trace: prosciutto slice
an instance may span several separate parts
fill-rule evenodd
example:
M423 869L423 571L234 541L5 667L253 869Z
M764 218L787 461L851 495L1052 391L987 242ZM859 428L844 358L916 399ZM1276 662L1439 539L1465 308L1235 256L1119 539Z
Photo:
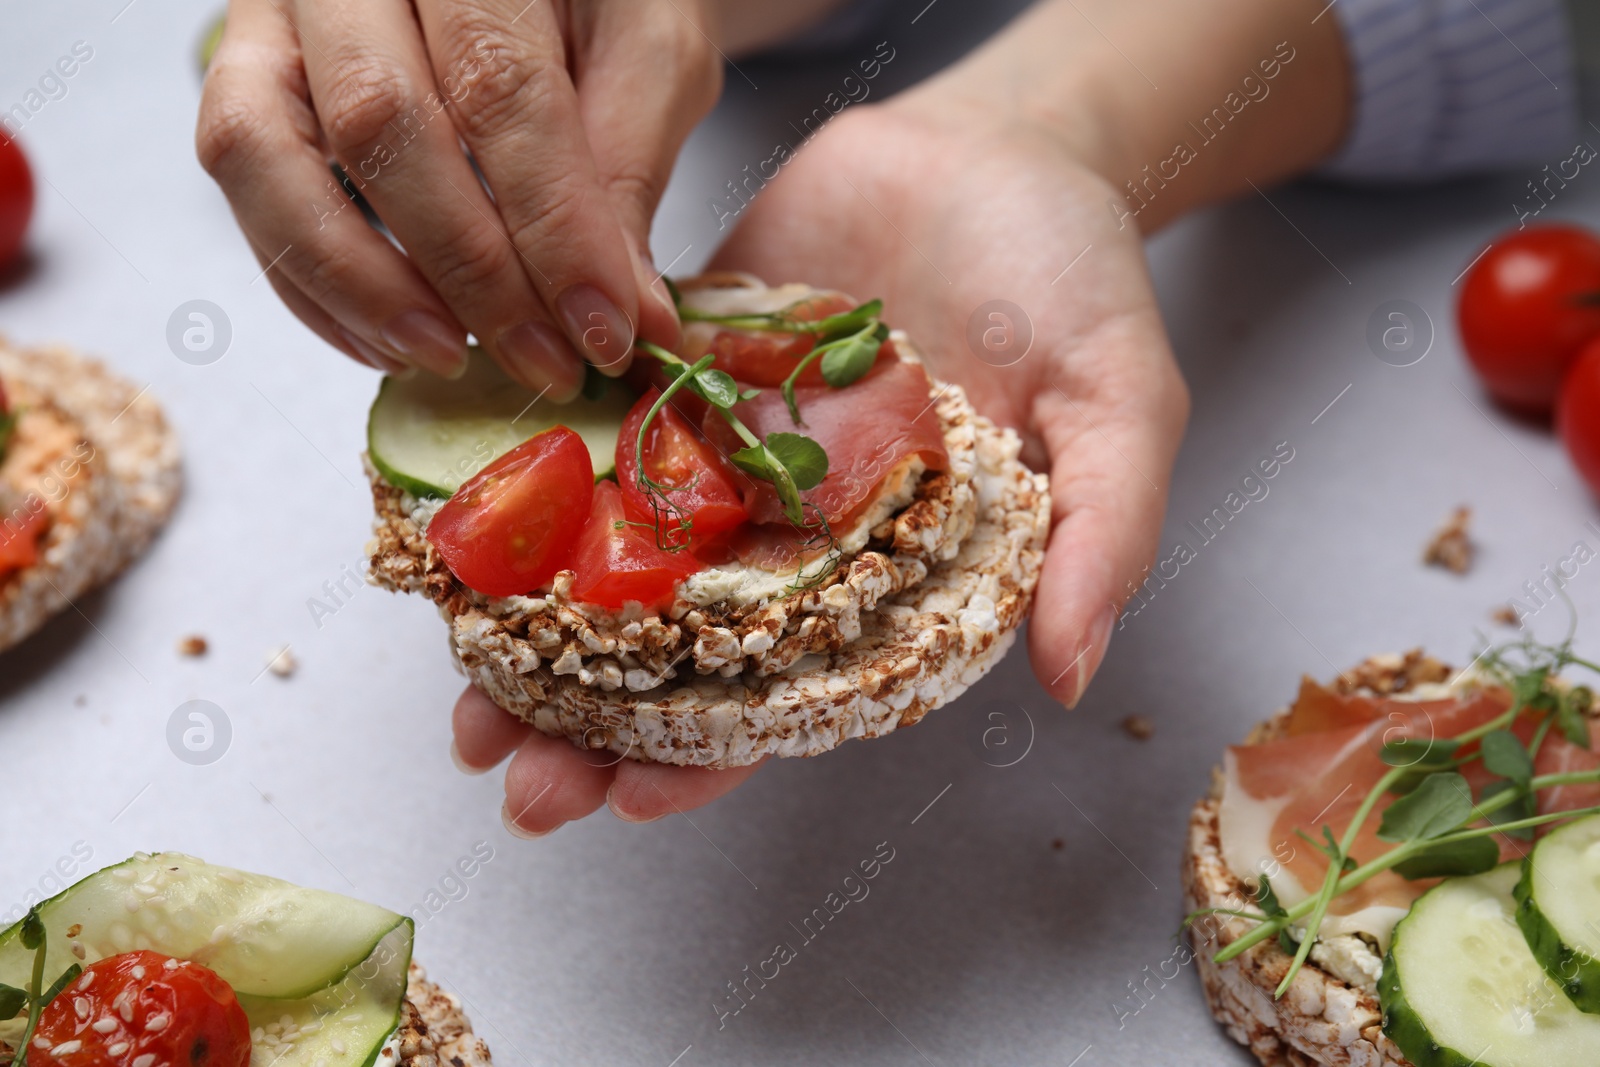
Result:
M801 495L835 526L847 524L869 505L883 480L907 458L920 455L929 470L942 470L948 463L942 427L936 414L931 382L921 365L895 359L880 361L869 374L846 387L800 386L794 390L803 422L796 427L778 389L767 389L732 410L761 440L774 433L801 433L815 440L828 455L830 471L821 483ZM752 480L747 487L745 504L752 521L759 524L787 523L780 501L769 483ZM712 442L730 454L744 445L716 411L708 412L702 426Z
M1262 811L1275 811L1267 837L1272 858L1303 892L1314 892L1326 875L1329 858L1302 838L1297 830L1320 842L1324 825L1340 840L1365 797L1389 768L1378 756L1384 743L1402 738L1449 738L1493 720L1510 706L1510 696L1502 689L1487 689L1440 701L1421 701L1340 694L1306 678L1288 718L1284 737L1261 744L1230 747L1228 753L1226 790L1235 791L1235 810L1257 803ZM1373 906L1406 907L1436 881L1409 881L1389 870L1332 901L1330 915L1349 915ZM1556 731L1544 739L1536 763L1537 774L1600 767L1600 755L1571 744ZM1600 803L1600 787L1584 785L1543 791L1539 798L1541 812L1565 811ZM1351 853L1360 864L1396 847L1376 836L1382 808L1392 797L1382 801L1360 830ZM1476 793L1494 777L1476 760L1461 769ZM1501 836L1502 859L1522 858L1529 844ZM1526 742L1532 736L1535 721L1524 716L1512 730ZM1268 870L1282 893L1276 870Z

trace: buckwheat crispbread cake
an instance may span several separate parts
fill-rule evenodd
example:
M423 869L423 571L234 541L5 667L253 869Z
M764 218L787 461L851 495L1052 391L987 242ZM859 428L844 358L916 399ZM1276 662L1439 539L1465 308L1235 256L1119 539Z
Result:
M17 507L35 506L41 498L52 520L40 543L39 563L0 579L0 651L19 643L79 596L110 579L141 553L170 516L180 491L181 475L178 443L158 405L144 390L112 373L102 364L59 347L22 349L0 340L0 377L18 421L0 466L1 522Z
M1021 465L1019 437L976 413L959 386L935 384L929 399L940 419L949 456L948 469L920 476L906 505L864 533L836 569L822 582L765 601L696 603L680 598L662 613L593 609L571 599L572 572L558 573L549 592L531 597L492 598L467 589L455 579L424 534L438 502L420 501L387 482L369 465L377 519L369 551L372 580L383 588L426 594L451 624L451 651L464 674L498 704L549 734L639 760L714 767L744 766L769 755L814 756L848 739L880 736L959 696L1005 654L1030 607L1052 515L1047 480ZM908 340L893 335L903 359L918 359Z
M399 1067L491 1067L492 1063L489 1049L482 1039L476 1036L458 998L428 980L425 970L413 960L409 967L407 996L398 1037ZM380 1059L373 1067L396 1067Z

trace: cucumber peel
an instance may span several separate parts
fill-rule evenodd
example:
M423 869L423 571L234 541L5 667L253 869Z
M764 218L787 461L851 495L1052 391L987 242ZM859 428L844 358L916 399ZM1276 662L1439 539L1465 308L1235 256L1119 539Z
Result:
M477 472L533 435L563 424L579 434L588 448L597 480L614 475L617 442L623 421L636 398L621 382L609 381L597 397L592 389L567 404L558 404L514 382L480 348L472 346L465 374L449 381L420 374L405 379L385 378L368 416L368 452L374 466L387 482L418 497L446 498Z
M1383 1031L1416 1067L1593 1067L1600 1044L1600 1018L1579 1012L1534 957L1515 922L1513 891L1522 874L1520 864L1513 861L1478 876L1449 878L1419 898L1395 928L1379 984Z
M1600 1015L1600 907L1600 816L1591 816L1566 824L1544 837L1523 862L1522 876L1513 893L1517 902L1516 920L1534 957L1580 1011Z
M370 956L377 945L408 920L376 905L266 877L216 866L174 853L143 854L91 875L37 906L48 933L46 971L55 975L79 960L71 948L75 941L85 953L84 964L141 947L198 963L217 973L239 994L274 1000L298 1000L337 983ZM29 980L33 954L21 944L21 922L0 933L0 983L23 988Z

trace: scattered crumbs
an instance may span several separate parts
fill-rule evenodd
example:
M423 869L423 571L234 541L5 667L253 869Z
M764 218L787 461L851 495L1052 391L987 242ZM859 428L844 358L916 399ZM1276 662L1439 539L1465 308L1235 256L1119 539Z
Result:
M278 649L269 650L266 657L267 669L279 677L286 678L291 676L297 668L298 664L292 653L290 646L286 645Z
M190 635L180 639L177 644L177 650L180 655L187 657L197 657L204 656L208 650L208 641L201 635Z
M82 932L82 928L81 924L72 924L65 933L68 938L78 938Z
M1064 840L1060 838L1055 838L1050 843L1052 850L1060 850L1064 848Z
M1463 506L1456 509L1444 526L1439 529L1427 546L1423 559L1425 564L1443 567L1457 574L1465 574L1471 567L1475 551L1475 546L1469 536L1467 529L1471 516L1470 508Z
M1515 608L1508 604L1497 608L1490 614L1493 621L1505 626L1516 628L1520 628L1521 620Z
M1136 740L1144 741L1152 737L1155 731L1153 723L1148 717L1138 714L1129 716L1123 720L1121 724L1124 731Z

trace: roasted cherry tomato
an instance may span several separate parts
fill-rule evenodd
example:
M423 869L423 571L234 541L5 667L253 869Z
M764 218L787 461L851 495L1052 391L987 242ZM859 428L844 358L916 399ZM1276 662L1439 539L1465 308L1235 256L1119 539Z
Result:
M766 331L740 330L704 323L691 323L686 330L686 343L683 358L692 362L708 352L715 354L715 367L725 371L742 383L765 388L777 388L792 373L798 361L813 349L815 341L814 335ZM799 321L816 321L851 310L857 305L842 293L824 292L795 305L788 310ZM819 360L813 362L797 379L798 384L823 385Z
M35 195L33 179L27 161L16 141L0 129L0 271L10 265L19 254L32 213Z
M0 579L17 570L32 566L37 562L39 541L50 524L50 513L38 496L26 497L10 514L0 512ZM39 504L36 510L30 505Z
M491 596L511 596L537 590L568 564L574 543L590 514L595 477L587 446L573 430L558 426L528 439L468 480L440 509L428 527L427 536L456 577L473 590Z
M1489 392L1508 406L1534 413L1550 411L1567 369L1584 343L1600 334L1600 240L1583 230L1568 226L1544 226L1515 231L1495 241L1466 274L1457 310L1463 347Z
M637 601L647 607L661 607L670 602L678 581L704 566L686 549L668 551L659 546L654 530L628 522L620 491L614 482L602 481L595 488L591 517L578 538L572 564L575 574L572 595L582 602L618 609L628 601Z
M617 475L629 518L659 526L675 539L666 543L676 544L683 517L688 516L690 538L697 542L740 525L746 518L738 472L670 403L657 413L647 432L643 452L645 473L659 485L674 487L664 493L674 513L657 515L650 498L638 484L637 440L640 428L660 393L652 389L640 397L627 416L618 439L616 458Z
M149 951L133 951L94 962L43 1010L28 1057L29 1063L47 1063L52 1067L129 1067L151 1065L171 1067L248 1067L252 1048L248 1020L229 984L207 968Z
M1557 428L1574 463L1596 494L1600 496L1600 340L1596 340L1584 348L1569 371L1561 390L1556 413Z

